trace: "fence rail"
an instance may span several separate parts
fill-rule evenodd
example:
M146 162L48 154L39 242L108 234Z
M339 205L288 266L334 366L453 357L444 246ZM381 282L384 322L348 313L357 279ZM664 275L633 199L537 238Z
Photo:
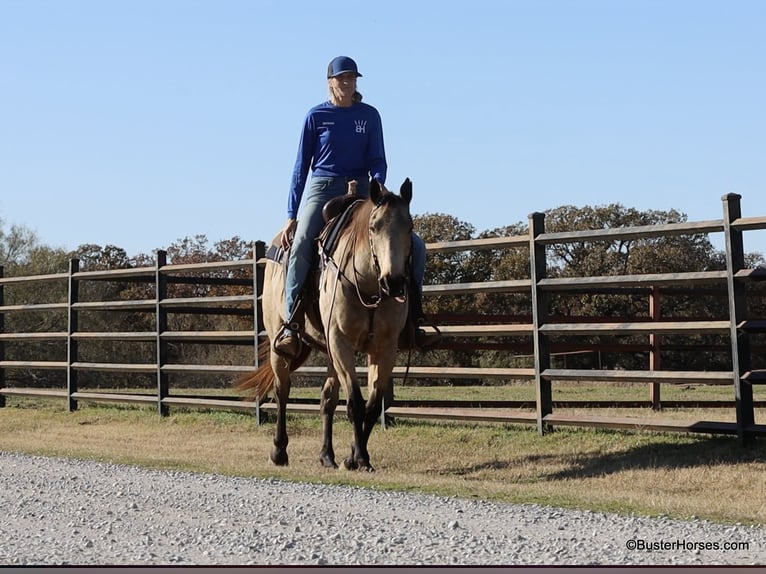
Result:
M741 218L740 195L723 195L723 218L719 220L592 230L545 233L543 213L530 214L528 235L427 244L428 254L483 250L528 249L531 278L470 283L425 285L424 296L519 293L531 296L532 316L514 321L445 324L439 328L445 340L523 338L530 349L533 368L491 368L448 366L399 366L394 370L393 379L418 378L532 381L535 387L534 412L521 412L508 403L502 407L478 408L423 401L387 404L388 414L415 418L475 420L535 424L541 434L556 425L572 425L736 434L743 445L766 433L766 426L755 423L753 385L766 383L766 371L752 368L750 334L766 332L766 320L748 315L746 300L749 287L766 279L766 269L746 269L742 232L766 229L766 217ZM155 266L81 272L78 259L71 260L68 272L24 277L4 277L0 266L0 406L5 406L5 396L62 398L73 411L81 400L155 405L160 414L167 414L169 407L223 408L256 412L272 410L273 404L222 398L177 396L170 392L170 374L241 374L257 367L257 344L263 335L259 309L264 260L264 244L258 241L251 259L193 264L167 264L165 252L159 250ZM547 277L546 247L565 243L600 242L710 233L724 233L726 270L716 271L589 277ZM552 399L552 384L565 381L648 383L651 392L647 404L658 407L660 384L731 385L732 421L685 423L648 419L553 413L562 404ZM599 335L640 337L645 343L624 346L650 353L649 370L624 370L553 368L554 349L567 347L556 339ZM550 296L565 293L647 293L650 317L606 318L598 322L549 315ZM728 335L732 370L694 371L663 370L660 362L661 336L700 334ZM686 289L701 286L726 294L729 317L666 320L659 315L659 296L663 289ZM245 345L253 348L252 362L238 365L175 364L169 359L168 344ZM156 391L150 394L88 392L79 388L78 372L137 372L155 377ZM133 342L153 345L154 361L141 363L84 360L77 344L92 341ZM154 329L139 331L91 331L79 329L81 314L96 311L143 313L153 317ZM153 298L112 301L83 301L79 296L81 285L96 282L127 282L153 286ZM243 316L252 322L249 330L174 330L168 327L168 316L176 313ZM5 304L4 289L43 282L64 282L67 287L67 301ZM6 332L5 317L13 313L67 313L66 331ZM8 372L26 369L66 371L66 389L56 390L8 386ZM6 344L56 342L66 345L66 360L8 360ZM252 288L248 294L192 297L168 297L169 284L202 284ZM288 407L295 412L318 412L317 405L296 401ZM324 367L304 367L297 372L306 376L324 376ZM249 278L220 275L230 271L246 272Z

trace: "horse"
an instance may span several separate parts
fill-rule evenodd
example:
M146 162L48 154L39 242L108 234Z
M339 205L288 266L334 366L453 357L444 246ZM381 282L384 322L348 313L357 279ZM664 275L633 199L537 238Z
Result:
M346 224L338 231L335 249L330 253L323 252L321 236L319 241L321 264L309 275L301 297L305 318L299 355L289 360L276 353L271 344L285 324L284 309L285 265L270 260L266 261L262 299L263 319L267 337L259 346L259 369L236 380L236 387L247 392L249 397L262 399L273 390L276 404L276 427L270 459L276 466L288 465L286 415L291 383L291 373L300 367L314 350L327 353L327 377L321 389L320 408L323 436L319 462L325 467L337 468L332 437L333 417L339 398L339 386L343 386L347 403L347 415L354 428L350 454L343 462L346 469L373 471L368 450L368 440L381 411L383 398L389 389L398 349L398 339L407 322L413 223L410 211L412 184L408 177L401 186L398 194L387 191L375 181L371 181L369 197L352 203ZM367 384L368 398L364 401L355 367L356 353L366 353L368 366Z

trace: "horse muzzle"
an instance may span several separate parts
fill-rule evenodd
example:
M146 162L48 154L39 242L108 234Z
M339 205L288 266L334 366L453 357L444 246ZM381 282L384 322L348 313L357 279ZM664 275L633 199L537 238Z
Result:
M397 302L402 303L406 302L408 294L408 282L404 276L385 276L380 279L380 288L382 293L387 296L395 299Z

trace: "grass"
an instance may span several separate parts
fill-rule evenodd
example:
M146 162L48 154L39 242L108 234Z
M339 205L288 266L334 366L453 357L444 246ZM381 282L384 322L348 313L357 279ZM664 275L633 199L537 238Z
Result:
M694 517L727 523L766 524L766 495L762 487L766 464L766 451L762 438L753 447L741 447L735 437L561 427L542 437L530 426L398 420L392 428L374 430L370 442L371 459L378 472L371 474L323 469L318 462L321 434L319 417L312 415L288 415L290 466L278 469L267 460L275 429L272 421L259 426L253 416L229 411L176 409L163 419L151 407L94 405L82 402L79 411L67 413L60 401L8 397L6 408L0 410L0 450L142 465L153 468L209 472L248 477L275 477L287 480L356 485L373 488L417 491L462 497L549 504L562 507L613 511L626 514L665 515L683 519ZM397 398L446 398L464 399L487 398L515 400L531 390L522 385L504 387L397 388ZM645 399L645 389L599 387L588 392L582 385L568 394L598 400L597 394ZM352 430L341 408L335 427L335 449L339 463L348 452ZM665 413L661 416L731 420L731 408L717 413L692 409ZM708 398L729 398L730 389L707 388L673 392L702 393ZM317 388L305 390L305 396L317 397ZM644 416L652 416L648 410L633 409ZM760 410L755 420L764 420Z

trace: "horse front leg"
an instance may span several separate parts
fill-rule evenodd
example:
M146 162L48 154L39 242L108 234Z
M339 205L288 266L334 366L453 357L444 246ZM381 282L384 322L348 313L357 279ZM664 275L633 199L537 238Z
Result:
M396 351L386 351L375 353L368 356L368 400L366 404L363 428L365 446L369 440L372 430L382 414L383 399L391 383L391 374L395 365Z
M286 408L289 397L290 387L291 383L289 367L284 359L272 352L271 357L271 365L276 377L275 386L275 400L277 407L277 416L274 440L274 445L270 455L270 459L275 465L282 466L288 465L288 461L287 447L289 442L286 425Z
M344 467L350 470L364 470L371 471L375 470L370 466L366 441L364 437L365 402L360 389L356 373L354 349L341 337L337 335L333 338L331 334L332 356L332 367L336 373L339 381L343 384L347 400L347 416L353 427L353 440L349 457L344 460Z
M323 466L329 468L337 468L333 446L333 426L334 414L338 403L339 395L339 385L337 377L332 369L322 388L320 402L320 413L322 421L323 437L322 448L320 454L320 461Z
M350 456L344 460L344 466L350 470L365 470L371 472L375 470L370 464L364 428L365 412L365 402L358 384L356 381L347 400L347 411L348 417L353 426L354 433Z

